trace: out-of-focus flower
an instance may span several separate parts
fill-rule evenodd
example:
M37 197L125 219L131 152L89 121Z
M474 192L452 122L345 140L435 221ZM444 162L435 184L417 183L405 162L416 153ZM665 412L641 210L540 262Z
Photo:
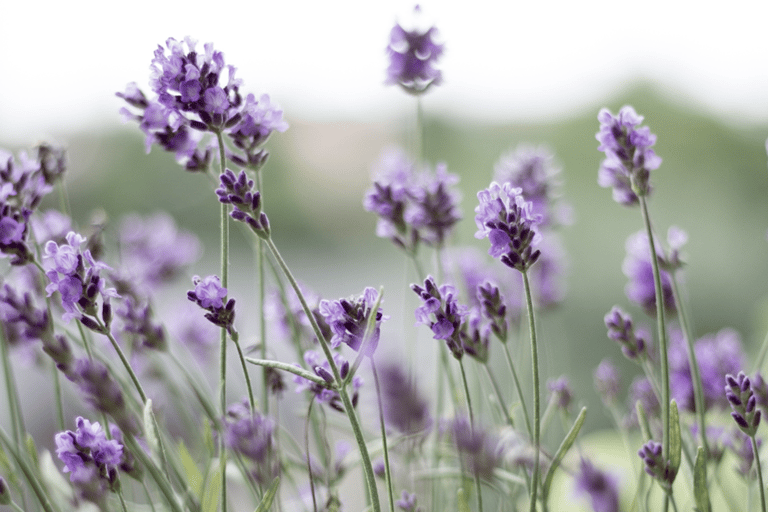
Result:
M594 512L619 512L619 504L618 481L616 477L595 467L588 459L582 457L580 462L579 471L575 478L575 488L578 495L589 497Z
M491 479L495 468L499 466L502 458L502 446L496 436L483 428L476 425L472 426L468 418L458 415L450 424L450 432L463 462L462 466L474 474L486 479Z
M650 246L647 235L643 230L627 237L626 246L626 256L622 265L623 272L629 280L624 291L630 300L641 306L648 315L656 317L656 298L652 264L650 253ZM660 277L665 311L669 314L674 314L676 310L672 287L671 277L668 272L660 268ZM659 244L655 241L654 245L660 262L664 261Z
M636 330L630 315L617 306L614 306L609 313L605 315L604 320L606 326L608 330L607 334L609 338L618 342L625 356L632 360L648 356L648 345L647 334L640 330Z
M296 392L311 391L318 402L323 403L340 412L345 412L339 392L331 388L335 382L329 363L322 355L313 350L307 350L304 355L305 363L320 377L326 382L328 386L323 386L295 374L293 381L297 384ZM341 379L347 378L350 368L350 363L337 351L333 356L334 362L339 370ZM358 373L352 377L352 395L351 400L353 407L356 407L359 397L359 390L364 384L363 379Z
M551 380L547 383L547 387L550 392L550 400L554 401L559 408L566 410L569 408L573 397L573 393L569 380L566 376L562 376L556 379Z
M269 484L279 473L280 466L274 434L275 424L272 419L261 414L257 411L251 411L246 401L242 401L230 406L224 419L224 437L227 447L243 456L252 462L250 474L256 482L262 485Z
M436 64L443 52L444 45L436 42L438 30L433 26L425 30L417 27L407 31L398 22L390 31L390 40L386 50L389 57L389 66L387 70L386 84L398 84L406 91L412 94L422 94L434 85L439 85L442 81L442 72L436 68ZM417 5L414 11L417 16L421 14L421 8Z
M379 376L381 393L381 404L386 424L400 433L409 436L421 433L426 433L433 423L429 413L429 405L428 401L416 386L415 378L406 372L402 363L387 362L377 366L377 372Z
M620 390L620 376L617 367L607 358L601 361L594 373L594 381L595 387L604 404L609 407L616 403Z

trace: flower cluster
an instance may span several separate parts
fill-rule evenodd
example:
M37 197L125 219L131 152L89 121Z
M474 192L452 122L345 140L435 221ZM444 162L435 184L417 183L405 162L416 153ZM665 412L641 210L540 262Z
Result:
M381 323L390 317L383 315L380 307L374 314L373 310L378 298L378 291L368 286L360 296L331 301L322 299L319 304L319 310L325 321L329 325L333 335L330 341L333 348L337 348L343 343L356 351L360 350L363 343L367 343L365 353L370 356L374 353L379 341ZM370 339L366 340L365 335L371 314L375 315L374 324Z
M458 181L457 176L448 173L445 164L438 164L434 175L428 170L417 171L414 163L403 152L395 150L386 152L380 160L372 189L368 191L363 202L365 209L379 215L376 232L378 236L391 239L394 243L411 254L415 254L420 241L432 247L441 247L454 226L461 218L458 207L459 195L452 189Z
M195 289L187 292L187 298L206 311L205 318L214 324L220 327L226 328L230 335L234 334L235 303L235 299L230 299L224 304L228 292L226 288L222 287L221 282L218 276L213 275L203 278L195 275L192 280Z
M76 317L87 327L100 333L109 327L112 316L110 298L119 297L115 289L106 287L106 280L100 276L101 270L112 270L107 265L94 260L89 249L82 251L81 246L87 239L74 232L69 232L66 237L67 244L58 245L54 240L45 244L45 255L50 269L45 273L50 282L46 287L48 297L57 291L61 294L62 306L65 311L63 318L66 322ZM101 326L97 320L99 315L97 301L100 295L102 299Z
M340 412L345 412L340 395L336 389L332 389L336 384L329 362L320 354L313 350L309 350L304 353L305 363L312 369L314 373L325 381L326 385L322 385L299 376L294 376L294 381L297 385L296 393L310 390L317 400ZM342 380L347 379L349 375L350 365L343 355L337 352L333 356L334 362L338 369ZM363 384L363 379L356 373L352 378L352 387L353 393L351 398L352 406L356 407L359 397L359 391Z
M532 246L539 242L534 226L540 221L540 216L532 213L532 203L524 201L521 188L514 188L508 183L500 184L494 181L488 188L477 193L479 204L475 209L475 220L478 230L474 236L479 239L487 237L491 243L489 254L511 268L524 272L534 264L541 254L540 250L534 250Z
M757 402L756 396L753 392L750 380L742 371L735 377L730 374L726 375L726 382L725 391L726 397L730 403L733 410L731 414L733 418L741 430L750 437L754 437L760 422L761 416L761 411L756 408Z
M434 334L434 339L444 340L455 358L459 359L463 356L464 350L459 333L461 324L468 312L466 306L459 304L457 300L457 295L453 286L445 284L438 287L432 276L428 276L423 287L415 284L411 284L411 288L421 299L424 303L415 310L417 322L429 326Z
M606 326L608 330L608 338L612 339L618 342L625 356L630 359L636 359L648 356L648 347L647 334L634 328L634 324L630 315L617 306L614 306L609 313L605 315L604 320Z
M98 504L103 500L107 490L116 491L119 485L117 474L117 466L122 462L123 446L114 439L108 440L104 431L98 422L93 423L79 416L76 420L77 430L60 432L55 437L57 448L57 456L65 465L64 472L70 472L70 481L77 484L85 498Z
M417 95L425 93L432 85L439 85L442 81L442 72L435 67L444 50L444 45L436 42L438 31L434 26L426 30L415 28L411 30L406 30L398 23L391 30L387 53L389 57L386 84L397 84L409 93ZM415 12L418 16L421 12L420 7L416 5Z
M233 219L245 223L260 237L266 239L270 237L270 228L268 219L265 213L261 211L261 196L259 191L254 190L255 182L247 177L246 173L243 169L237 176L230 169L226 169L224 173L220 175L220 187L215 190L221 203L233 205L233 210L230 214Z
M673 468L669 461L664 460L662 453L662 444L651 440L644 444L638 452L639 457L644 461L646 473L653 477L664 487L670 487L674 481L676 476L676 468Z
M277 446L274 436L275 425L273 420L255 411L250 410L247 401L242 401L230 406L224 419L224 437L227 447L246 458L253 463L250 473L254 480L261 485L268 485L279 473L279 460L277 452Z
M613 188L613 197L616 202L628 206L638 204L640 196L647 196L651 190L649 179L650 171L657 169L662 162L651 147L656 143L656 136L650 132L650 128L637 126L644 120L631 106L624 106L616 117L608 109L602 109L599 113L600 129L596 136L600 144L598 149L607 155L601 165L598 176L598 185Z
M428 402L417 387L414 377L406 373L403 364L393 363L386 363L377 368L380 381L381 393L381 405L386 424L404 435L412 435L426 432L433 423L429 413Z

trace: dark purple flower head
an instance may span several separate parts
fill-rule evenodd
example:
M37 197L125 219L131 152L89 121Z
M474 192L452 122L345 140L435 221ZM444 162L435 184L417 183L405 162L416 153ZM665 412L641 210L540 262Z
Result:
M411 30L405 30L398 22L390 32L390 40L386 50L389 57L386 84L398 84L406 91L412 94L421 94L425 92L433 85L439 85L442 81L442 72L436 68L436 64L443 52L444 45L436 42L438 32L434 26L427 29L415 28ZM422 13L418 4L414 11L417 16Z
M525 199L532 203L532 213L541 216L541 227L548 227L570 223L569 208L564 204L558 202L559 195L557 177L560 171L553 163L554 158L552 152L546 147L534 147L526 145L521 145L499 158L494 169L494 181L500 183L509 183L514 188L520 188Z
M603 187L612 187L614 200L629 207L639 202L638 196L648 195L651 190L649 180L650 172L660 166L661 160L651 148L656 143L656 137L648 127L637 127L644 119L637 114L631 106L624 106L616 117L606 109L602 109L598 115L600 130L595 137L600 143L598 150L605 152L606 158L601 165L597 182Z
M49 280L46 290L48 297L58 290L61 296L64 313L63 318L66 322L78 316L85 326L95 330L100 330L93 319L99 317L98 298L102 298L101 319L106 326L111 319L106 315L110 298L119 297L115 289L106 287L106 280L100 276L101 270L112 270L108 266L100 262L95 261L88 249L82 251L81 246L86 239L73 231L66 235L67 244L58 245L54 240L45 244L45 256L48 268L46 275Z
M163 212L146 217L135 215L126 216L120 225L119 238L121 265L122 272L119 279L128 283L131 288L137 287L141 290L151 291L161 284L167 283L182 274L185 267L195 262L201 254L201 246L197 237L191 232L179 230L171 216Z
M589 496L591 503L594 512L620 512L619 503L618 480L615 476L601 470L596 467L587 459L582 457L580 462L579 471L574 480L577 494L581 496Z
M313 350L309 350L304 353L304 359L307 366L313 370L315 374L326 381L328 385L324 386L299 376L294 376L293 381L297 384L296 392L302 392L309 389L314 395L317 401L323 403L340 412L344 412L343 404L341 398L336 390L331 388L335 381L328 361L319 353ZM349 362L339 352L333 354L334 362L339 370L341 379L347 378L350 367ZM364 383L359 374L355 374L352 378L352 387L353 393L351 399L354 408L359 398L359 390Z
M121 307L116 310L117 315L122 321L122 331L133 334L135 338L133 345L134 350L147 349L164 351L167 347L167 343L164 330L162 325L155 322L151 307L148 302L141 303L130 297L127 296Z
M99 423L92 423L86 419L78 416L76 423L78 427L76 431L66 431L56 434L57 456L65 465L64 472L70 473L70 481L76 484L84 498L99 504L104 498L108 490L114 491L118 488L117 469L121 462L123 453L123 446L115 439L108 440L105 433Z
M269 238L270 228L267 216L261 209L261 199L260 192L255 189L255 182L249 179L244 169L237 176L230 169L226 169L224 173L220 175L220 185L216 192L221 203L233 205L233 211L229 214L235 220L246 223L258 236L264 239Z
M610 406L616 403L621 388L619 371L616 367L610 360L606 358L599 364L594 373L594 381L595 387L603 402L606 406Z
M408 436L427 432L433 423L429 411L429 402L417 387L415 377L406 371L401 363L388 362L376 366L380 381L382 408L386 425L396 430L401 434Z
M377 167L373 188L366 195L363 202L365 209L378 215L377 236L391 239L398 246L411 253L415 253L420 241L432 247L441 247L445 240L461 217L458 207L459 195L454 189L459 177L448 172L444 163L437 164L434 175L429 169L417 170L415 165L401 150L391 150L383 154Z
M275 423L272 419L261 414L257 411L251 411L246 401L242 401L230 406L224 419L224 437L227 447L248 459L253 465L250 473L257 483L262 485L270 483L279 473L280 468L276 442L274 438Z
M501 184L493 181L488 188L477 193L479 204L475 209L475 220L478 230L474 236L479 239L487 237L491 243L489 254L511 268L524 272L534 264L541 254L539 250L534 250L532 246L538 243L538 235L533 226L540 221L540 216L532 214L532 204L524 200L521 189L512 187L509 183Z
M283 118L283 112L277 104L271 101L269 95L263 93L258 100L253 94L248 94L245 100L240 121L229 129L228 133L235 146L244 151L246 158L237 157L233 159L237 164L258 170L266 161L267 151L258 148L265 143L273 131L284 132L288 129L288 124Z
M26 291L21 298L10 285L4 284L0 290L0 320L4 326L15 325L18 329L19 341L29 342L34 340L49 339L53 336L53 325L46 309L38 309L35 305L31 293Z
M650 253L650 246L647 235L643 230L627 237L626 246L627 255L622 265L623 272L629 280L624 291L630 300L641 306L648 315L655 317L656 313L656 299L652 265ZM675 314L676 308L672 288L671 277L668 272L660 268L661 285L665 310L668 314ZM658 242L656 240L654 245L660 263L665 261Z
M502 446L498 438L492 433L477 425L472 426L468 418L458 415L450 424L450 432L463 462L462 466L474 474L486 479L491 479L495 468L500 465L502 457Z
M107 368L101 362L85 358L74 361L72 371L66 376L72 381L76 383L85 397L86 402L98 411L110 415L119 426L121 430L132 435L138 433L136 423L127 408L123 392Z
M648 342L647 335L643 332L635 329L631 316L616 305L603 319L608 330L607 334L609 338L618 342L625 356L630 359L644 358L648 356Z
M438 288L432 276L428 276L423 287L415 284L411 284L411 289L420 297L423 303L415 311L417 323L422 323L429 326L434 334L433 338L445 340L448 347L456 359L461 359L464 351L460 336L460 327L468 312L466 306L458 304L456 290L451 285L442 285Z
M462 343L462 347L465 353L483 364L488 363L490 338L491 332L491 324L485 320L478 307L472 307L463 321L460 330L460 338Z
M723 383L727 374L736 374L746 365L746 358L739 335L734 329L725 328L716 333L706 335L694 341L694 350L702 381L706 410L715 407L721 410L728 408L728 402L723 393ZM669 357L671 396L677 400L680 407L695 412L694 390L686 344L683 333L673 329L670 334Z
M675 480L676 475L676 471L671 465L669 461L665 460L662 455L662 445L652 440L645 443L638 452L639 457L645 462L645 471L659 482L664 488L669 488Z
M569 380L566 376L562 376L556 379L548 381L547 386L550 393L550 400L554 402L558 407L564 410L568 410L570 406L573 397L573 393Z
M730 374L726 375L725 394L733 410L731 414L741 431L750 437L754 437L760 422L761 416L761 411L756 407L757 403L757 399L752 390L750 379L742 372L735 377Z
M325 321L330 327L333 335L330 341L333 348L337 348L343 342L355 351L359 351L363 342L369 319L373 313L373 308L378 298L378 291L368 286L360 296L331 301L322 299L319 304L319 310ZM374 327L370 337L365 354L371 356L375 350L379 341L381 323L390 317L383 314L381 307L375 313Z
M480 304L481 311L484 317L490 321L490 327L495 336L501 341L506 343L507 339L507 310L505 300L497 286L488 280L476 287L476 294L477 300Z
M193 276L193 282L195 289L187 292L187 298L191 301L195 303L207 312L204 316L215 325L225 328L230 334L234 334L235 299L229 299L225 305L224 300L228 293L227 289L222 287L218 276L212 275L204 278L197 276Z

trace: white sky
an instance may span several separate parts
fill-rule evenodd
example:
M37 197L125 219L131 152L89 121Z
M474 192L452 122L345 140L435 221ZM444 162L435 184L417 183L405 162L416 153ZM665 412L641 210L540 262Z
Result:
M6 0L1 10L0 51L0 140L21 144L33 143L48 133L93 126L100 120L117 123L121 101L113 95L134 80L147 91L148 71L154 48L170 36L180 39L189 34L201 43L211 41L238 70L245 92L268 93L285 108L286 119L365 118L382 119L414 108L398 88L383 86L388 33L396 19L408 21L414 2L399 0L275 0L267 1L136 0L118 3L101 0ZM510 120L567 115L569 109L600 100L635 77L656 80L710 112L732 120L768 121L768 0L732 2L726 9L723 2L659 0L632 2L620 0L426 1L420 2L426 17L438 27L447 49L441 61L445 84L427 94L425 109L460 118Z

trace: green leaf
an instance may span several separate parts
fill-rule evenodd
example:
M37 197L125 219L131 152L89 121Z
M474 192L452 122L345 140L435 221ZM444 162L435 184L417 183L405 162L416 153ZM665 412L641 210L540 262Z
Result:
M694 495L697 508L702 512L711 512L711 507L709 497L707 484L706 465L707 462L703 447L698 447L694 468Z
M277 492L279 486L280 480L279 476L277 476L270 485L270 486L265 493L263 498L254 512L264 512L268 511L271 506Z
M585 421L587 409L583 406L572 427L562 442L554 456L542 486L542 494L544 502L546 502L554 474L568 451L574 443Z
M160 455L160 446L159 435L157 429L157 427L152 410L152 399L147 399L143 412L143 419L146 441L155 460L161 460Z
M636 405L636 411L643 438L645 442L650 441L652 438L650 428L646 414L642 403L638 400L635 405Z
M673 471L673 475L676 475L680 467L682 455L682 442L678 408L675 400L673 399L670 403L670 423L669 430L670 434L669 451L669 463Z
M292 364L280 362L279 361L267 360L245 357L244 359L249 363L257 365L276 369L289 372L318 384L326 388L333 388L330 384L320 377L313 373Z
M460 487L457 491L458 508L458 512L472 512L468 504L463 488Z
M187 481L193 494L198 497L202 497L203 481L203 476L193 458L189 452L183 440L179 442L178 450L181 462L185 472Z
M37 451L34 439L28 432L26 438L26 448L30 458L31 463L36 470L39 468L38 452Z
M205 489L203 493L202 506L202 512L217 512L221 493L221 467L217 464L215 468L211 472Z

